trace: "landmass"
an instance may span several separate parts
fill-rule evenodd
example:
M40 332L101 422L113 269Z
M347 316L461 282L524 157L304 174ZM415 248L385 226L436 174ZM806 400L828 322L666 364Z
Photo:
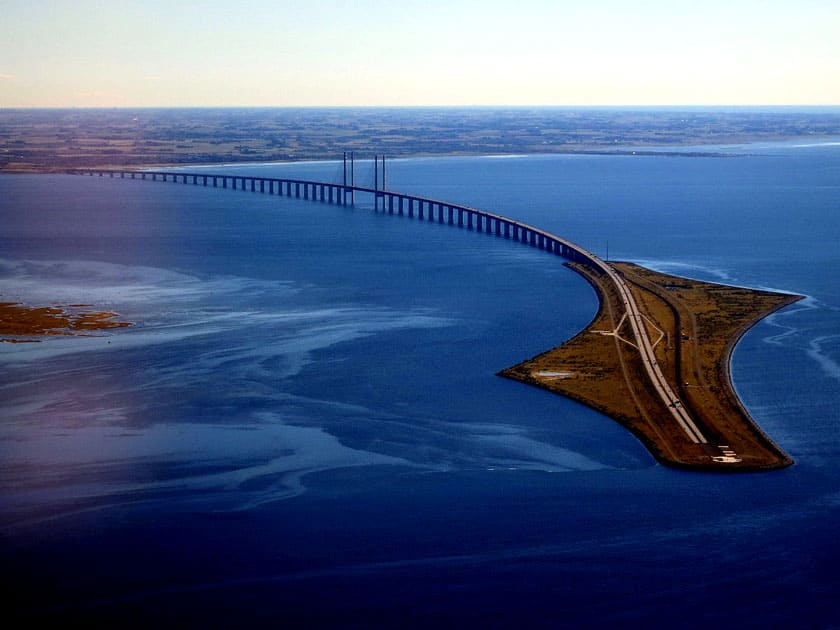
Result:
M422 156L573 153L643 154L654 147L659 155L719 155L713 151L683 151L681 147L840 136L840 108L817 108L754 110L743 108L632 109L533 107L499 108L485 107L381 107L372 108L191 108L151 109L0 109L0 172L59 172L78 167L142 167L170 165L315 160L334 160L345 151L355 151L360 155L386 155L393 158Z
M76 304L64 306L32 307L16 303L0 302L0 342L13 343L33 343L39 341L38 337L53 336L88 335L100 330L129 327L132 323L114 320L118 315L112 312L87 310L90 305Z
M599 311L586 329L566 343L506 370L499 374L577 400L615 419L637 436L659 462L672 466L725 471L750 471L783 468L794 462L757 426L736 395L729 374L730 355L737 341L754 324L771 313L803 297L711 283L663 274L631 263L610 263L633 293L655 351L656 361L682 405L707 441L696 443L675 421L646 376L622 303L614 284L585 264L567 263L589 280L601 298Z

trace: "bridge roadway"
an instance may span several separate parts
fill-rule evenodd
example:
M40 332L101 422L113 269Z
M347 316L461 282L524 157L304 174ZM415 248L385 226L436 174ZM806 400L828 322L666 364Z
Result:
M166 181L187 183L191 179L193 185L209 186L227 188L230 181L231 188L271 194L285 195L343 205L354 202L356 193L373 194L377 212L382 199L382 210L394 214L413 216L416 205L418 219L424 219L424 208L428 213L428 221L434 221L437 206L437 222L454 225L456 213L458 226L512 239L586 265L609 278L620 297L647 375L662 403L692 443L706 445L708 441L667 381L658 362L640 310L629 287L612 266L589 251L567 240L535 227L492 213L461 205L419 196L379 189L306 180L163 171L140 171L113 169L77 169L68 172L72 174ZM715 461L726 464L730 457L711 457Z

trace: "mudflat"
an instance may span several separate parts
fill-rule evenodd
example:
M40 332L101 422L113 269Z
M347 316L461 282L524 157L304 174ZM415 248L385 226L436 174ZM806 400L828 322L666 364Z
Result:
M39 337L61 335L86 335L101 330L127 327L132 323L115 320L117 313L102 311L91 311L89 305L76 304L64 306L32 307L16 303L0 302L0 342L15 343L37 342Z
M729 371L731 353L738 340L750 327L774 311L803 298L799 296L710 283L659 273L631 263L610 263L629 286L639 306L660 367L679 400L674 402L686 408L708 442L695 444L677 424L648 379L614 284L582 264L568 264L588 279L599 295L600 309L586 329L566 343L503 371L500 375L575 399L615 419L638 437L659 462L672 466L723 471L775 470L792 464L791 458L764 433L749 414L734 391Z

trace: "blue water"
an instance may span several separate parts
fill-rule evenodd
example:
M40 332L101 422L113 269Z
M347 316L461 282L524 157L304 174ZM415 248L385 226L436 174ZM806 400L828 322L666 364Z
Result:
M180 184L58 176L0 177L0 300L42 304L86 303L118 312L136 326L96 337L48 339L38 344L0 344L0 555L13 613L27 617L140 625L539 627L651 624L832 627L840 624L837 527L840 510L840 411L840 145L781 143L718 148L726 157L525 156L396 160L389 164L388 187L495 211L553 231L603 255L698 278L804 294L806 299L756 325L736 348L732 367L736 387L756 420L797 462L785 471L730 476L680 472L659 466L636 440L611 420L570 401L494 376L495 372L558 344L588 324L597 306L591 287L552 256L493 236L373 212L365 199L352 208ZM340 163L205 167L205 171L340 180ZM357 164L357 183L373 185L371 165Z

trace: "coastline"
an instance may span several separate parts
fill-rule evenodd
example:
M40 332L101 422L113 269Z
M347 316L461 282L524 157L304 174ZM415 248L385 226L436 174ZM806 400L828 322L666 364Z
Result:
M64 163L36 164L9 167L0 163L0 174L62 174L86 168L132 170L137 171L172 168L201 168L231 166L256 166L292 164L311 162L319 163L340 161L333 155L322 155L314 157L307 156L298 158L257 160L231 160L228 155L225 160L209 161L166 161L147 163L137 163L128 161L106 164L84 163ZM672 145L649 145L632 148L636 145L620 148L561 148L556 150L537 152L530 152L523 155L532 156L613 156L636 157L709 158L731 158L748 156L747 152L730 153L721 151L679 150ZM403 154L390 158L393 160L433 158L473 157L506 157L514 154L507 152L465 152L428 152ZM732 143L736 145L747 145L768 142L788 142L798 140L797 136L777 138L771 141L764 139L749 139ZM703 147L694 143L685 143L684 147ZM708 147L720 146L719 142L709 142ZM822 137L822 139L836 138L832 135Z

